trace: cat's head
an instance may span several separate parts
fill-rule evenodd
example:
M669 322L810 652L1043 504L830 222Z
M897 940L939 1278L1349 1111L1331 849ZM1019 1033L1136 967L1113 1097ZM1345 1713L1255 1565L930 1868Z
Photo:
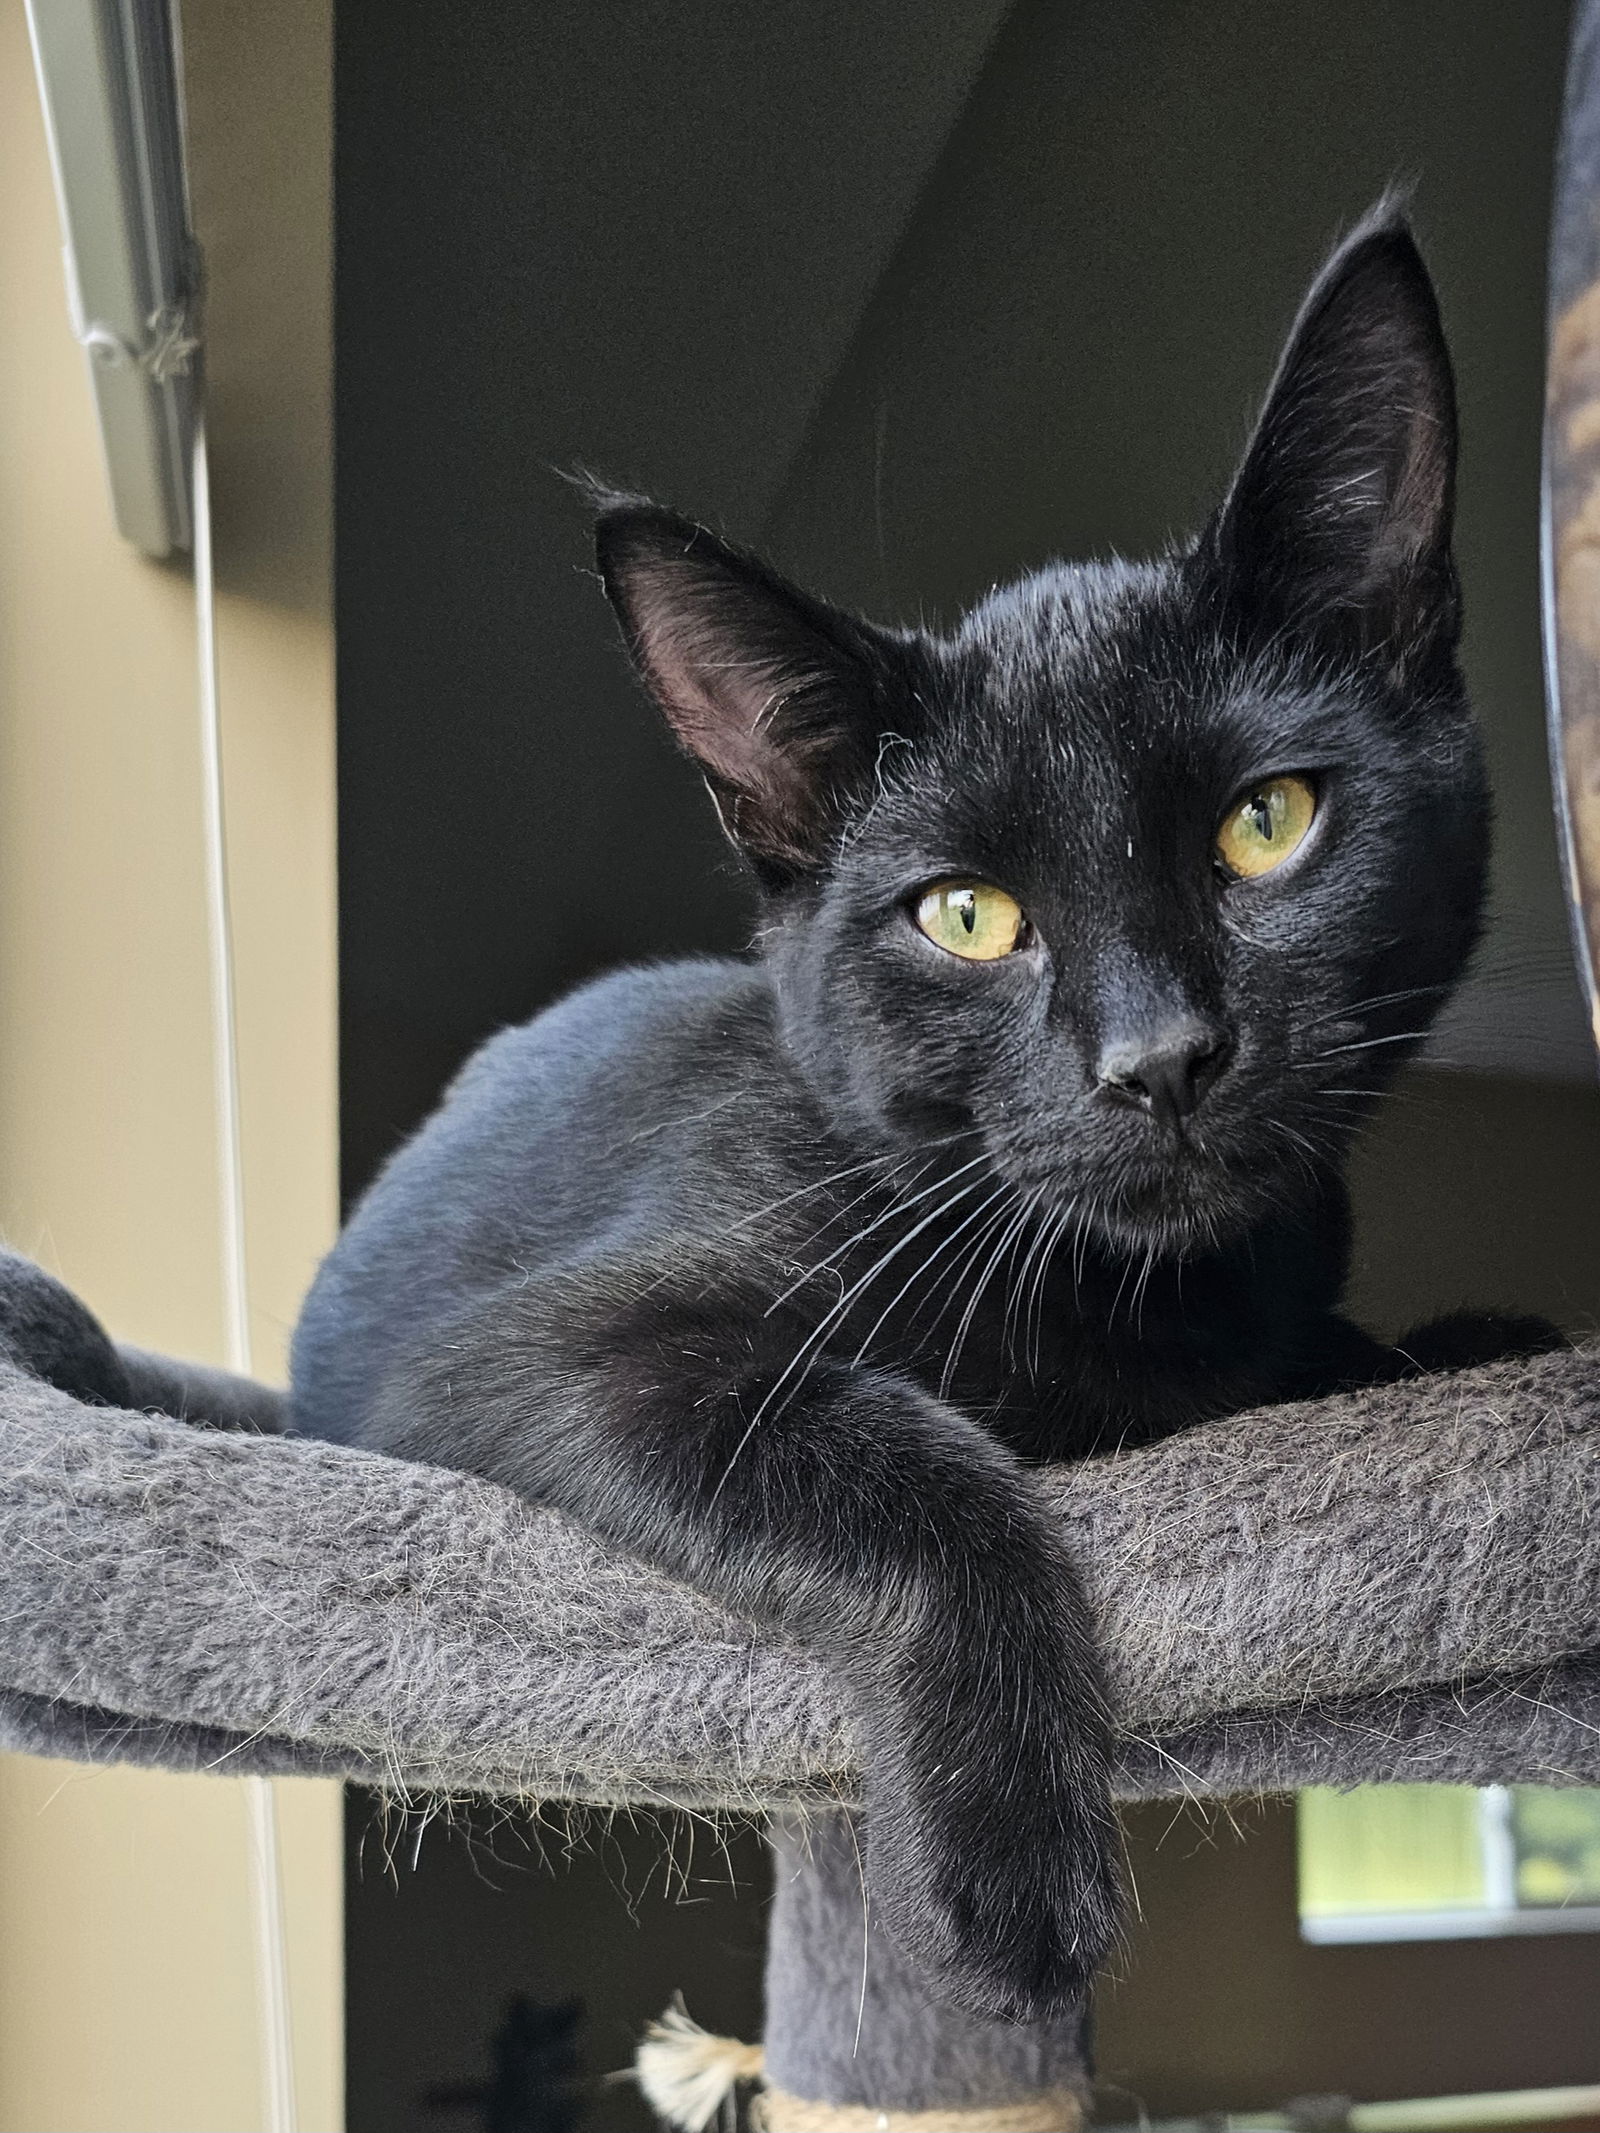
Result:
M1342 243L1308 294L1231 490L1198 541L1155 563L1054 564L986 598L948 635L880 629L819 603L694 523L638 501L612 499L598 521L600 569L641 675L706 778L728 833L750 861L767 895L763 933L790 1042L825 1103L876 1133L913 1141L976 1128L999 1173L1122 1248L1191 1248L1300 1205L1336 1160L1365 1103L1413 1047L1463 968L1478 929L1488 843L1485 777L1457 663L1458 596L1450 549L1456 422L1451 375L1431 283L1402 217L1385 205Z

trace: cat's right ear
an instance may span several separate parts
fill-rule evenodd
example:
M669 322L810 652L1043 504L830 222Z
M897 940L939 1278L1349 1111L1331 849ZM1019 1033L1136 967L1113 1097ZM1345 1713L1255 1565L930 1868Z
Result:
M869 789L880 726L876 711L885 645L876 633L803 594L763 564L685 517L640 501L620 498L602 503L595 529L601 581L621 624L634 664L682 745L700 763L727 833L774 886L823 866L855 798Z
M1453 648L1458 626L1456 579L1451 556L1456 450L1456 410L1451 369L1432 284L1399 205L1385 198L1335 250L1305 298L1233 488L1200 545L1199 556L1220 574L1235 611L1247 626L1338 634L1402 668L1435 647Z

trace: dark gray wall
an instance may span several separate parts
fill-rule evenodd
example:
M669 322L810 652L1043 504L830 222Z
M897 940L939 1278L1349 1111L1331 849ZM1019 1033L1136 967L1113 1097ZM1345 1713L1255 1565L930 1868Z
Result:
M485 1806L439 1817L427 1829L353 1791L347 1817L347 1973L348 2133L477 2133L484 2117L429 2108L428 2091L482 2081L488 2071L490 2040L515 1992L549 2008L577 1998L584 2009L577 2036L582 2133L644 2133L657 2122L626 2075L643 2028L682 1991L696 2020L722 2034L759 2036L767 1865L764 1845L753 1828L721 1829L703 1817L568 1815L549 1808L535 1818Z
M1102 2117L1129 2123L1137 2097L1152 2114L1278 2109L1295 2096L1345 2094L1364 2101L1495 2092L1526 2086L1593 2083L1600 2077L1600 1938L1587 1935L1314 1948L1299 1941L1295 1920L1295 1815L1292 1801L1232 1802L1225 1810L1149 1804L1127 1817L1130 1866L1143 1900L1125 1955L1101 1988L1098 2017Z
M745 900L699 788L629 684L593 574L583 516L557 472L582 465L752 531L765 517L983 58L1002 0L931 9L907 0L820 0L765 9L731 0L453 0L344 0L337 20L337 568L342 1036L346 1181L359 1184L476 1040L609 961L744 940Z

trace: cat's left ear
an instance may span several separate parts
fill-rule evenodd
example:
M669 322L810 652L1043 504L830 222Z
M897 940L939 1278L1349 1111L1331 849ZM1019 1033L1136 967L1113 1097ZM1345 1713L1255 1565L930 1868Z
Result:
M890 643L879 632L803 594L762 563L690 520L637 499L602 499L595 533L600 572L638 672L682 745L700 764L726 830L772 887L824 866L854 805L870 788L879 744Z
M1400 208L1385 200L1338 247L1311 288L1291 334L1250 445L1226 501L1202 541L1198 554L1221 572L1228 597L1245 625L1332 632L1405 668L1429 650L1453 647L1460 625L1451 545L1456 459L1456 411L1452 372L1431 281Z

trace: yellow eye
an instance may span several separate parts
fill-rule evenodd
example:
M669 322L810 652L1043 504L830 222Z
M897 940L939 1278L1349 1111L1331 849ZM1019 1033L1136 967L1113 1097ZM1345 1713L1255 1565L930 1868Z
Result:
M1215 852L1228 872L1238 878L1255 878L1273 871L1301 844L1312 824L1316 809L1315 795L1305 780L1290 776L1271 780L1245 796L1224 820L1216 836Z
M1022 910L1010 895L993 885L972 881L947 881L930 889L919 898L914 912L917 925L932 942L951 953L969 960L997 960L1010 954L1021 944L1026 924Z

